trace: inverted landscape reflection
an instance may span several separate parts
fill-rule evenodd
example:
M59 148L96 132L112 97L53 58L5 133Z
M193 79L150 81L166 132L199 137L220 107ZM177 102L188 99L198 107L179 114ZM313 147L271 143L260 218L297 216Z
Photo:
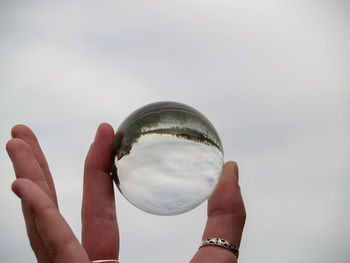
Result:
M115 136L113 148L113 160L112 176L120 191L128 201L140 209L149 213L160 215L173 215L183 213L194 208L207 199L220 179L223 163L223 153L221 141L213 125L200 113L194 109L183 104L172 102L159 102L144 106L130 115L119 127Z

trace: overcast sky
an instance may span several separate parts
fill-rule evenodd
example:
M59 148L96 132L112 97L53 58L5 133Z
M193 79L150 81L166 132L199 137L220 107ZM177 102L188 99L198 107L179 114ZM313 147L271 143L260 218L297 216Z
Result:
M10 185L14 178L12 167L5 151L5 143L9 139L11 126L24 122L35 131L47 156L57 187L61 210L76 234L80 236L80 205L81 201L83 161L99 123L107 121L117 128L126 116L139 107L151 102L165 100L182 102L199 110L213 123L221 137L225 151L225 160L236 160L240 168L240 181L248 216L241 247L240 262L287 263L345 263L350 261L350 213L349 209L350 165L350 4L339 0L302 1L184 0L170 1L140 0L118 1L11 1L1 0L0 5L0 108L1 119L0 140L2 147L0 154L0 254L3 262L36 262L27 239L19 201L10 191ZM188 262L197 249L206 219L206 203L186 214L170 217L155 216L142 212L129 203L118 193L116 198L121 237L120 263L146 262L159 263Z

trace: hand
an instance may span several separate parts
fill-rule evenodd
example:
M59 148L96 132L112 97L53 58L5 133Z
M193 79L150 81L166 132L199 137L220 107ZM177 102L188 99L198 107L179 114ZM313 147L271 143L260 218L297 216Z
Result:
M69 226L59 212L54 184L45 158L34 134L28 127L21 125L15 126L12 130L12 139L7 143L6 147L13 164L17 179L12 186L13 191L21 198L23 211L30 243L39 263L55 262L59 263L80 262L84 263L99 259L117 259L119 252L119 233L115 210L113 183L109 175L110 163L110 155L113 138L113 128L107 124L101 124L97 132L95 139L89 150L85 163L84 176L84 187L82 211L82 244L77 240ZM238 184L238 171L235 163L230 162L225 164L222 178L208 202L208 219L203 238L218 237L229 240L239 247L245 219L245 211ZM229 250L211 246L199 249L190 263L223 262L237 262L235 257Z
M13 191L21 198L23 211L30 243L39 263L58 262L87 262L98 259L117 259L119 251L119 234L115 211L113 183L109 175L110 163L110 154L113 137L113 129L110 125L104 124L99 127L94 141L90 148L86 159L84 173L84 187L82 213L82 246L78 241L58 210L57 201L54 184L45 158L34 134L30 129L22 125L15 126L12 130L13 139L8 142L6 146L9 155L12 161L17 179L12 186Z

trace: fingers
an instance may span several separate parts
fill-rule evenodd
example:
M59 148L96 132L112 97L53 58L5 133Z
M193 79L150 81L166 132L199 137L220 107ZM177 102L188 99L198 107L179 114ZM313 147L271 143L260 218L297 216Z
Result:
M12 128L11 132L12 138L20 139L27 143L29 146L32 152L35 159L42 171L40 181L46 181L46 183L51 193L50 196L54 199L52 199L57 206L57 199L54 185L52 177L45 157L41 149L38 141L35 135L31 130L31 129L27 127L24 125L17 125ZM34 178L29 178L32 179Z
M10 158L13 164L15 172L17 178L27 178L37 183L43 190L52 200L56 200L47 182L43 172L39 164L36 159L32 150L28 143L20 139L12 139L7 143L6 148Z
M202 239L211 238L218 238L225 239L237 246L239 246L246 217L245 209L239 185L238 184L238 168L235 162L229 162L224 165L222 178L214 191L208 201L208 218ZM194 263L199 262L203 263L208 262L227 262L233 263L237 261L235 255L227 249L214 246L205 246L198 250L198 251L191 262Z
M83 203L82 212L82 239L83 245L89 256L90 260L103 259L109 259L107 258L117 259L119 252L119 235L118 226L116 218L113 182L109 173L110 169L110 162L112 147L114 132L112 127L107 124L101 124L97 131L94 141L90 148L85 162Z
M57 200L51 176L44 155L43 155L36 138L32 131L24 125L18 125L13 128L11 132L14 139L11 140L7 143L6 148L14 167L15 173L17 178L27 178L35 182L53 201L57 205ZM49 258L42 240L36 228L32 217L27 206L22 203L22 208L30 243L39 263L49 262ZM49 186L48 179L52 182L52 186ZM44 171L44 170L46 170L46 176Z
M89 262L87 255L70 228L59 212L56 206L43 190L35 183L27 179L17 179L12 186L14 193L21 198L22 202L27 207L36 229L44 245L49 258L49 259L44 262Z

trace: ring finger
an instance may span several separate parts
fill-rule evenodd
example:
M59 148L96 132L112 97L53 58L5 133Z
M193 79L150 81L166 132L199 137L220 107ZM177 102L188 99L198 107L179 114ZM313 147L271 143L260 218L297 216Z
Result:
M239 247L246 216L245 209L239 185L238 184L238 168L235 162L229 162L224 165L223 175L215 190L208 200L208 217L206 226L203 235L203 239L212 238L217 238L224 239ZM191 262L191 263L195 263L199 262L203 263L208 262L236 262L237 258L234 253L228 249L215 246L203 246L196 254Z

